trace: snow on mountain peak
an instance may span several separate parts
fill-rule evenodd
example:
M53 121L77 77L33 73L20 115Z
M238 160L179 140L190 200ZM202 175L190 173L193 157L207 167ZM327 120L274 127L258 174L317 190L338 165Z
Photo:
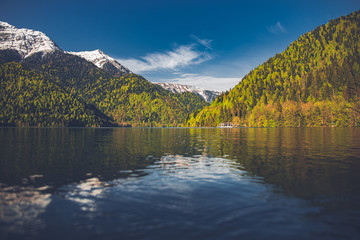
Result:
M42 56L48 53L59 51L63 53L64 51L57 46L51 39L42 32L29 29L22 28L20 29L13 26L6 22L0 21L0 50L14 50L18 52L22 59L26 58L36 53L42 52ZM114 59L102 52L102 51L98 49L93 51L75 52L65 52L66 53L78 56L94 64L98 67L104 69L105 71L117 74L118 73L132 73L130 70L123 66L118 62Z
M97 50L90 51L74 52L66 52L69 54L75 55L85 59L86 60L96 65L97 67L101 68L105 67L103 66L108 63L112 65L121 72L128 73L132 73L130 70L123 66L113 58L101 51L102 50L97 49Z
M42 32L23 28L19 29L5 22L0 21L0 50L15 50L19 53L22 58L26 58L35 53L41 52L45 54L59 50L61 50L51 39Z
M0 21L0 28L15 28L15 27L6 22Z
M220 94L220 92L208 90L204 90L200 88L193 86L179 84L169 83L153 83L156 84L167 90L172 91L170 92L176 93L191 92L200 95L206 101L210 103Z

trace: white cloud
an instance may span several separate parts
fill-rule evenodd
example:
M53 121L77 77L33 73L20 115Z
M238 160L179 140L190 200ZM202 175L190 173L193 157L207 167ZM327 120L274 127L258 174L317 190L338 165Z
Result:
M213 50L211 44L211 42L214 40L205 39L201 39L196 36L197 35L192 34L191 37L192 38L198 42L200 44L208 49Z
M168 69L173 70L177 70L178 67L182 67L195 64L198 64L208 60L212 59L212 55L206 52L202 52L195 49L195 44L190 45L186 45L180 46L170 51L163 53L155 53L149 54L145 56L140 59L130 58L132 59L116 59L121 63L132 71L136 73L141 73L149 71L154 71Z
M280 22L275 23L277 24L267 27L267 29L269 32L274 34L279 33L286 33L286 29L282 26Z
M241 81L241 78L225 77L216 77L209 75L205 75L189 73L183 73L187 69L184 67L189 67L213 59L214 56L212 46L212 40L206 39L201 39L194 35L190 37L195 41L191 44L187 45L181 45L176 47L170 51L147 54L143 57L126 59L117 59L120 63L128 68L135 73L141 74L155 82L160 82L175 83L194 86L207 90L224 91L228 90L233 87Z
M164 79L158 80L158 82L162 82L175 83L194 86L204 89L208 90L223 91L230 90L228 89L232 88L241 81L241 78L234 78L216 77L204 75L196 74L184 73L186 74L180 74L178 77L170 79Z

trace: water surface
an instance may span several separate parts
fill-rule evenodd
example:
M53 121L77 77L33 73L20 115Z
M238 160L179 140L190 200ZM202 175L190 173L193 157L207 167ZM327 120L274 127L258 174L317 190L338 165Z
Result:
M0 128L0 239L219 239L262 239L266 238L293 239L360 239L360 128L288 128L266 129L189 129L155 128L132 129L111 128L107 129L65 128Z

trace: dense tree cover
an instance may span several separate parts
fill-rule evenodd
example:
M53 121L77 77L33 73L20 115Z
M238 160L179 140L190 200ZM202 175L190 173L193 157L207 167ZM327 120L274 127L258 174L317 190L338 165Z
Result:
M32 56L19 63L8 63L2 65L0 78L1 82L1 112L0 125L37 126L104 126L114 124L121 126L178 126L184 123L191 112L208 105L201 97L193 93L175 94L149 82L140 76L132 74L126 74L122 76L112 75L98 68L94 65L77 56L57 52L46 56L36 55ZM3 59L17 60L12 53L2 51L0 55Z
M203 107L208 104L199 96L193 93L175 94L168 91L157 85L152 84L142 77L134 74L130 74L119 78L111 78L110 80L97 83L98 88L87 91L86 99L95 104L101 110L110 116L120 124L130 124L134 126L178 126L185 121L187 117L194 109L198 109Z
M54 83L44 76L34 71L25 69L21 64L12 62L0 66L0 125L21 126L112 126L111 119L92 106L85 103L69 93Z
M188 126L216 126L223 122L232 122L240 126L261 127L292 126L351 126L360 124L360 34L360 10L347 16L338 18L303 35L283 52L271 58L245 76L241 82L230 91L222 94L209 106L200 111L194 112L187 123Z
M201 97L193 93L175 94L151 83L139 75L131 74L124 74L122 77L111 75L94 66L81 58L71 55L57 54L54 56L46 57L42 61L35 56L31 59L26 61L25 65L34 68L51 76L57 84L78 98L83 99L86 103L95 105L100 110L112 118L118 125L147 126L178 126L185 122L190 113L207 105L208 105Z

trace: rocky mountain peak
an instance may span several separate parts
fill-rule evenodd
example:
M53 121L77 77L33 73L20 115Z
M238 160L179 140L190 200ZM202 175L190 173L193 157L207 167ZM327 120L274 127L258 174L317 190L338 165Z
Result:
M117 75L125 73L132 73L130 70L123 66L113 58L107 55L102 51L98 49L93 51L73 52L65 52L61 49L47 36L42 32L29 29L22 28L20 29L5 22L0 21L0 50L9 51L15 51L20 55L15 58L19 60L24 59L36 53L42 53L41 57L49 53L57 52L70 54L75 55L84 59L92 63L98 67L109 73Z
M22 28L20 29L13 26L5 22L0 21L0 50L13 50L17 51L22 58L26 58L36 53L40 52L45 54L57 51L61 51L61 49L47 36L42 32L29 29Z
M85 59L86 60L93 63L94 64L98 67L101 68L109 68L111 67L116 69L121 72L126 73L132 73L130 70L123 66L113 58L106 54L102 51L99 49L91 51L71 52L66 52L69 54L75 55Z
M162 87L163 88L172 92L175 93L192 92L201 96L206 101L210 103L220 94L220 92L208 90L206 90L193 86L179 84L171 83L153 83Z

